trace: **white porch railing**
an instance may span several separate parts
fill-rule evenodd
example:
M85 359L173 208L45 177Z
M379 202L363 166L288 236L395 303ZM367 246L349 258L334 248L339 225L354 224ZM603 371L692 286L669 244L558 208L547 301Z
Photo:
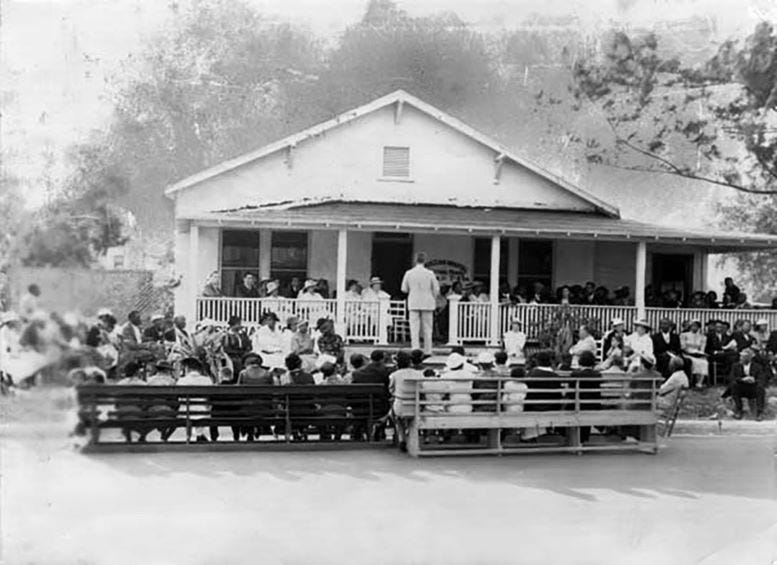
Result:
M624 320L626 326L630 331L637 316L637 308L633 306L617 306L573 305L565 307L555 304L499 304L499 334L492 341L490 331L491 304L485 303L453 302L458 313L451 313L451 326L449 336L449 344L461 344L467 342L495 343L501 341L502 334L509 329L510 322L516 318L530 341L539 340L544 332L553 331L566 315L573 325L585 323L591 325L595 331L604 332L609 328L612 319L619 318ZM697 319L704 323L711 319L724 320L733 326L737 320L744 319L753 322L762 318L767 320L770 328L777 329L777 310L670 309L666 308L646 308L647 321L656 329L661 318L670 318L679 329L684 322Z
M315 325L318 319L325 318L335 320L338 324L338 330L347 341L366 341L376 343L388 343L395 336L402 336L406 333L404 329L407 323L406 301L375 301L345 300L343 317L338 316L338 303L337 299L308 300L277 298L267 298L253 299L226 297L197 297L196 302L196 322L207 318L226 325L231 316L240 316L245 325L258 325L263 312L271 311L277 314L283 324L289 316L296 316Z

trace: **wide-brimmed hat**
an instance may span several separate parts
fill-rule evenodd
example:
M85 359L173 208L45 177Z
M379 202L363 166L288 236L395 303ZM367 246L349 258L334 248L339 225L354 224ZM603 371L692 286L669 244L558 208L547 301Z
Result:
M374 276L370 278L369 283L370 285L379 284L383 284L383 280L379 277L378 276Z
M114 316L113 312L110 309L106 308L100 308L97 312L97 317L100 318L107 316Z
M476 360L477 364L494 364L495 360L494 356L491 352L487 351L481 351L478 355Z
M652 326L647 320L643 319L639 319L635 321L633 325L636 327L637 326L641 326L650 330L652 329Z
M625 322L622 318L616 317L611 320L611 326L623 325L626 323Z
M272 280L268 282L267 281L266 288L267 292L270 293L275 291L278 290L279 286L278 282Z
M277 323L279 320L279 318L275 312L271 311L267 311L263 312L260 319L260 323L262 323L268 319L274 319Z
M303 290L305 290L309 288L315 287L319 284L316 280L312 279L307 279L309 280L306 280L303 286Z
M510 321L511 324L517 324L522 325L522 319L516 316L516 317L511 318Z
M764 325L768 326L769 323L767 319L763 318L759 318L754 324L756 326Z
M294 327L296 329L298 329L304 325L308 326L309 328L310 324L309 321L305 319L301 319L297 321Z
M462 367L466 361L465 357L458 353L451 353L447 358L445 362L445 367L452 370Z
M155 313L151 315L150 320L152 322L159 320L163 320L164 319L164 315L160 313Z

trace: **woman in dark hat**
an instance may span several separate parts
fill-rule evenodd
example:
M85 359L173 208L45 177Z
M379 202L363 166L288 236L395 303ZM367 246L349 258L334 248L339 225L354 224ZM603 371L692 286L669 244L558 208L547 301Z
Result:
M238 316L230 316L228 323L229 329L222 339L222 348L232 361L234 374L239 374L242 369L242 359L244 355L252 350L251 341L242 326L242 319Z

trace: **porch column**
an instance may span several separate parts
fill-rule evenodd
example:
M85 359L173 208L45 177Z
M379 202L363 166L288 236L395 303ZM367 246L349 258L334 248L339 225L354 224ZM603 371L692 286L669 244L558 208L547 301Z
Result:
M272 231L267 229L261 229L259 237L259 281L269 279L271 276L271 262L272 240Z
M345 303L346 283L347 261L347 229L343 228L338 230L337 253L336 286L337 303L336 306L336 320L342 327L341 331L344 339L348 337L344 335L345 327Z
M490 298L490 309L491 315L489 337L487 344L491 346L495 346L499 344L500 339L499 332L500 327L499 312L499 301L500 303L499 288L500 260L500 236L496 235L492 236L491 245L490 284L489 294Z
M635 303L638 318L646 318L646 313L645 297L646 275L647 259L646 242L642 241L637 243L636 256L635 289Z
M187 293L189 297L188 304L185 312L182 312L190 322L195 321L198 316L197 307L197 298L199 291L198 285L200 284L198 256L199 258L199 227L195 222L191 222L189 232L189 263L188 270L189 272Z

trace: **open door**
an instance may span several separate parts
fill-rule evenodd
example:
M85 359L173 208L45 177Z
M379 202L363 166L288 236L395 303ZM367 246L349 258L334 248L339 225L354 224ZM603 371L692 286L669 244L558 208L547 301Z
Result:
M384 282L383 289L395 299L401 299L405 297L401 292L401 283L404 272L412 266L413 243L412 234L400 233L388 233L378 232L373 235L371 265L371 275L381 277Z
M661 296L665 292L671 290L678 291L681 295L681 300L685 305L693 291L693 255L687 254L652 254L652 285L657 296Z

